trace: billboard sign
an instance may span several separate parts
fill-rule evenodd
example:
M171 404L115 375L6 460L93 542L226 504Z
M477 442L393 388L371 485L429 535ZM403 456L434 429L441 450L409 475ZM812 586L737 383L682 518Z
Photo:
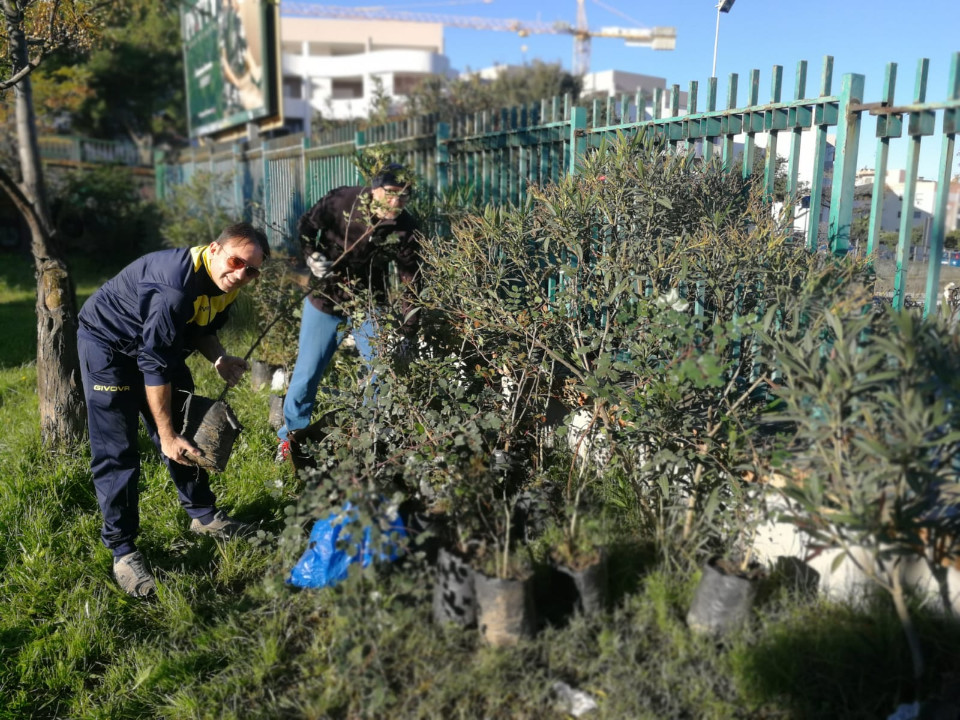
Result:
M278 95L278 4L270 0L185 0L181 6L181 29L183 41L188 119L191 138L215 134L252 122L260 124L275 122L281 113Z

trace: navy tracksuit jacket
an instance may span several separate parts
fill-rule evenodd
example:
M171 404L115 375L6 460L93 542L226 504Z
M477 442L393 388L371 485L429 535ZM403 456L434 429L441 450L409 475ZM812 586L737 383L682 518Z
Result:
M87 405L93 479L103 518L102 540L116 557L133 552L139 528L138 489L140 462L137 444L138 416L142 416L155 447L161 449L157 428L146 401L145 385L156 386L170 383L176 388L193 392L194 384L184 360L194 348L191 341L199 335L215 333L226 321L228 309L239 290L223 293L210 278L207 246L155 252L139 258L106 283L87 300L79 314L78 345L84 391ZM215 500L205 470L176 463L161 454L177 489L180 501L190 517L203 519L215 512Z

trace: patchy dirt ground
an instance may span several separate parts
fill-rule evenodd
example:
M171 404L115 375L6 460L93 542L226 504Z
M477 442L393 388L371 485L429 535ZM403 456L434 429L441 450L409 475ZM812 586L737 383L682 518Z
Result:
M906 290L907 295L924 295L928 268L927 262L911 262L908 268ZM879 259L875 266L877 273L877 295L893 291L896 263L894 259ZM940 265L940 287L941 291L950 281L960 285L960 267L948 265Z

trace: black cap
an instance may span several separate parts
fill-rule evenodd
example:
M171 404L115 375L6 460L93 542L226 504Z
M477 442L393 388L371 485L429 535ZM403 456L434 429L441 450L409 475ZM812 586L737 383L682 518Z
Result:
M371 188L377 188L386 186L397 187L402 187L409 184L409 181L400 178L406 174L406 170L401 164L395 163L390 163L382 168L371 180Z

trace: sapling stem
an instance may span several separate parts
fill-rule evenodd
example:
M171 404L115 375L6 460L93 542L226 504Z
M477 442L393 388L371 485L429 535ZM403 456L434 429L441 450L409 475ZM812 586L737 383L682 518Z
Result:
M694 521L696 503L698 495L698 488L703 468L702 464L698 463L695 469L693 478L691 494L688 498L682 535L684 541L688 540L691 535Z
M907 607L903 588L900 564L898 559L895 563L891 573L891 593L898 617L900 621L910 648L915 680L919 683L924 673L924 660L918 635Z
M503 554L501 579L507 579L507 574L509 547L511 528L511 507L505 496L504 512L505 510L505 533L503 547Z

